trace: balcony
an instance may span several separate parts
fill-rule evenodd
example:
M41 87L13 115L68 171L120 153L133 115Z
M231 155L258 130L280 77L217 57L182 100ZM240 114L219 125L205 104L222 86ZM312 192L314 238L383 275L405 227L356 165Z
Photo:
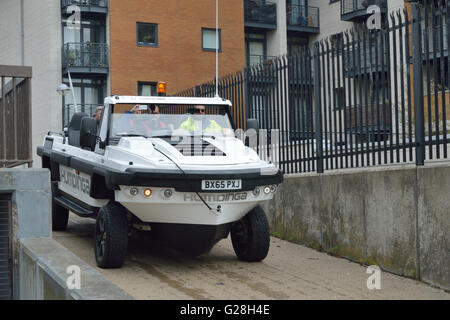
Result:
M106 16L108 12L108 0L61 0L61 11L63 16L69 16L73 14L72 10L67 10L71 6L77 6L80 8L80 12L83 16L87 17Z
M387 14L387 0L341 0L341 20L345 21L360 22L368 18L372 14L367 12L367 10L370 6L375 5L379 6L382 14Z
M244 5L245 27L251 28L273 30L277 29L277 10L276 3L269 2L264 0L244 0Z
M287 6L287 31L296 31L302 33L307 33L316 34L320 33L319 12L319 8L315 7L301 6L299 5Z
M63 64L63 74L67 74L68 70L72 74L88 73L102 75L108 74L109 68L109 48L107 44L103 43L68 43L63 46L62 66Z
M360 44L360 50L345 50L343 54L344 70L344 77L359 77L364 75L369 74L380 72L389 72L389 57L388 53L385 48L384 52L381 46L376 46L372 43L370 46L366 44L366 47L364 51L364 44Z

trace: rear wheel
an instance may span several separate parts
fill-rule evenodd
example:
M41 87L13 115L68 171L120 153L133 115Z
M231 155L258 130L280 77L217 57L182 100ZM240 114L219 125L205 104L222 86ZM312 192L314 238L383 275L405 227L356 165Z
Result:
M52 230L55 231L64 231L67 229L69 214L69 210L63 207L56 203L54 199L57 193L57 182L53 182L52 185Z
M259 206L257 206L246 215L245 217L233 224L231 231L231 238L233 247L237 257L241 260L251 262L255 262L263 260L267 255L269 250L270 242L269 225L264 210Z
M97 265L102 268L120 268L123 264L126 256L128 241L128 221L125 209L120 204L112 202L100 208L97 217L95 231L95 254Z

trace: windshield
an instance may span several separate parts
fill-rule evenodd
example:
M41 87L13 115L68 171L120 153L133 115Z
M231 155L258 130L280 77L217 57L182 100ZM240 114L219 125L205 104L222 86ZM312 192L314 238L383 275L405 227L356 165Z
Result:
M131 136L158 137L185 136L208 136L229 135L233 133L232 127L230 120L223 107L211 106L177 106L161 105L157 106L153 105L125 105L117 104L114 107L110 124L110 137Z

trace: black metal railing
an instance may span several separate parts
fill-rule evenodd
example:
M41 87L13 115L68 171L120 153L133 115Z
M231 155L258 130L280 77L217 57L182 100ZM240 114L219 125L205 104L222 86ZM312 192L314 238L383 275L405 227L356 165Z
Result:
M63 107L63 113L62 111L63 121L63 127L67 127L70 122L70 120L75 112L75 105L73 104L65 104ZM87 114L91 116L95 114L97 110L98 107L102 105L98 104L77 104L78 112L82 112Z
M389 65L389 61L388 52L385 46L379 44L363 42L364 43L359 42L358 46L354 46L350 49L344 51L343 56L344 70L345 76L363 75L367 73L382 72L388 71Z
M277 23L277 12L276 3L268 1L262 0L244 0L244 11L245 23L249 23L267 25L271 25L276 27Z
M350 19L368 15L367 10L370 6L375 5L379 7L381 11L387 11L387 0L341 0L341 17L345 18L346 16Z
M103 43L68 43L63 46L63 67L67 68L70 67L97 68L108 68L109 64L108 56L109 54L109 48L107 44Z
M423 29L423 43L422 41L423 49L423 53L433 54L435 51L438 55L442 49L444 53L447 57L448 53L448 27L445 23L442 25L434 26L430 26Z
M61 0L61 8L65 8L69 6L76 5L82 7L93 7L108 8L108 0Z
M450 131L450 63L444 57L445 45L434 46L435 53L430 54L430 46L422 46L424 35L423 28L426 17L420 12L418 3L411 3L412 17L404 10L392 13L380 31L361 28L344 33L344 37L333 37L312 43L313 53L308 49L302 50L294 56L285 56L270 60L219 80L219 94L233 103L232 114L235 127L245 129L246 119L255 118L259 120L261 130L254 148L264 160L271 160L287 173L297 173L315 171L320 173L326 170L365 167L399 163L415 163L422 166L427 160L449 159ZM179 96L215 96L215 80L181 92ZM434 37L449 40L449 33L438 27L440 19L432 19L428 24L435 32ZM438 1L440 9L435 14L450 16L450 5L445 1ZM371 69L384 72L349 72L349 65L358 65L359 70Z
M299 27L305 29L309 28L314 29L320 29L319 11L319 7L315 7L296 5L292 5L287 7L287 27Z

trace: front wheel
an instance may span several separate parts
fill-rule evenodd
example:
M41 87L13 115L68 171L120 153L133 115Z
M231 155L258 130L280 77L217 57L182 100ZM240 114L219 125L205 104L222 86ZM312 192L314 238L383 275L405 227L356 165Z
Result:
M102 268L120 268L123 264L126 256L128 241L128 221L125 209L118 203L112 202L100 208L97 217L95 231L95 254L97 265Z
M237 257L241 260L249 262L255 262L263 260L268 254L270 243L269 225L264 210L259 206L257 206L246 215L245 217L233 224L231 231L231 238L233 247Z

